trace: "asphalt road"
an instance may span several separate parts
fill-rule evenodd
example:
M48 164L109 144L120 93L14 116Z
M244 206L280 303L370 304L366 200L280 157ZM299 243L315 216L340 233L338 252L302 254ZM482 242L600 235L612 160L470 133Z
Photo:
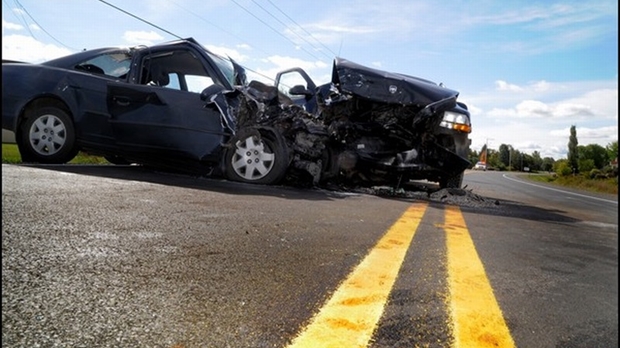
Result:
M147 171L139 167L105 166L19 166L2 164L2 347L23 347L379 347L517 346L522 347L618 347L618 242L617 197L563 191L527 182L501 172L467 172L464 192L442 190L419 193L368 194L245 185L218 180Z

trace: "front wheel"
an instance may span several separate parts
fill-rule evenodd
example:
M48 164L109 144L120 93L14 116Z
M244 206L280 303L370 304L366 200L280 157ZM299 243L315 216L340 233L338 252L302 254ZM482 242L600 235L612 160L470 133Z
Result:
M261 184L276 184L282 180L286 173L290 161L286 145L283 141L272 133L266 131L262 133L256 130L242 130L236 134L232 141L232 146L226 150L224 160L226 177L230 180L241 182Z
M30 112L27 117L20 130L20 136L17 141L22 161L27 162L35 162L49 164L62 164L71 161L77 154L79 150L76 145L76 134L72 120L66 112L60 108L53 106L46 106Z

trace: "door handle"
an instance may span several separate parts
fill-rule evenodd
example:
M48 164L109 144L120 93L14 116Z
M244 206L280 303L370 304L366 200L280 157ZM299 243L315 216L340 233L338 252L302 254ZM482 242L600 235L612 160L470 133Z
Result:
M122 97L117 96L113 97L113 99L118 105L122 106L126 106L130 105L130 99L127 97Z

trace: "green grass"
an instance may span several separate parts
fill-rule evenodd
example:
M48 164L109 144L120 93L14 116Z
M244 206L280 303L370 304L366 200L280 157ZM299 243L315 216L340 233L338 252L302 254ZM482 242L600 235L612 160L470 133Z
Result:
M618 195L618 177L602 179L588 179L581 175L569 176L558 176L551 174L529 174L527 175L520 175L520 177L539 182L548 183L559 186L564 187L581 189L587 191L599 193L613 194Z
M8 144L2 143L2 163L18 164L22 163L20 155L16 144ZM102 157L89 155L81 152L68 164L111 164Z
M4 144L3 142L2 147L2 163L7 163L14 164L21 163L21 158L16 145L14 144Z

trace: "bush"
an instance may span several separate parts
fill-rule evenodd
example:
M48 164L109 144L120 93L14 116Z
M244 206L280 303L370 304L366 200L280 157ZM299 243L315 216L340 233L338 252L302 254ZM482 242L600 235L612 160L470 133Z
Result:
M604 167L602 171L606 174L607 177L618 177L618 167L608 165Z
M572 174L572 170L569 165L568 161L562 160L555 162L554 168L555 172L560 176L568 176Z
M588 178L593 179L599 179L606 178L606 175L600 170L595 168L595 169L590 170L589 175L588 173Z
M595 160L589 159L583 159L578 161L578 169L580 173L587 173L596 168L594 161Z

